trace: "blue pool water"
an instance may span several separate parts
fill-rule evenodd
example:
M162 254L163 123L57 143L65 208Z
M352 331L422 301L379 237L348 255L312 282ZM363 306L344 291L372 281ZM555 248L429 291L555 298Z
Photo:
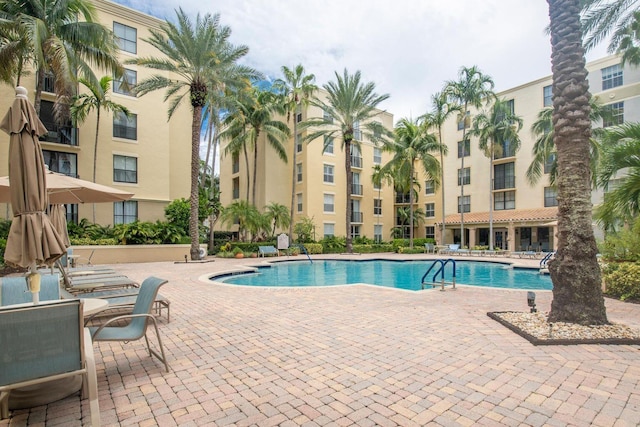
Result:
M402 262L381 260L354 261L316 260L312 264L307 261L278 262L269 267L259 268L257 273L240 274L214 279L226 283L253 286L284 287L299 287L322 286L363 283L409 290L422 290L421 279L433 261L406 261ZM547 290L553 289L550 276L540 274L536 269L519 269L496 263L465 261L456 261L456 283L470 285L501 288ZM449 263L445 268L445 281L451 282L453 268ZM424 281L431 283L435 268Z

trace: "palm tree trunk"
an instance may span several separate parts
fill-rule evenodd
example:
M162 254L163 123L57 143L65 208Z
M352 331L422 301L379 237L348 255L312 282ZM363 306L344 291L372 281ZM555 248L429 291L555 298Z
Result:
M494 147L493 142L491 142L490 149L490 158L489 191L489 250L494 251L493 220L493 199L494 195L493 192L494 184L493 186L494 177L493 170L494 172L493 163L493 153Z
M351 199L351 195L353 180L351 169L351 139L345 138L344 144L345 158L346 186L346 210L345 222L346 232L345 230L346 238L346 253L353 253L351 230L351 216L352 212Z
M245 160L247 177L246 186L246 197L247 203L249 202L250 192L250 172L248 156L246 145L243 145L243 151Z
M96 117L96 127L94 144L93 169L93 181L95 184L97 177L97 157L99 137L100 110L100 105L98 105L96 111L97 116ZM93 219L93 223L96 224L96 208L95 203L92 205Z
M440 151L441 180L440 186L441 190L442 215L442 225L441 238L440 245L443 245L445 241L445 218L446 214L445 203L445 196L444 173L444 157L443 148L441 148ZM439 127L439 141L442 145L442 134L441 127Z
M410 248L413 249L413 235L414 237L413 220L414 217L413 212L413 184L414 164L412 159L410 169L409 195L410 207L409 231L410 243Z
M597 249L591 223L592 213L590 179L590 161L589 142L591 131L589 96L580 18L580 0L547 0L549 5L551 41L552 47L554 142L557 150L558 230L559 241L555 260L548 265L554 286L549 322L567 322L587 325L608 324L601 288L601 276L596 256Z
M466 112L463 121L463 128L462 151L461 163L460 180L461 193L459 205L461 224L460 228L461 232L460 241L460 248L464 248L465 243L464 222L464 166L464 162L466 151L466 124L464 121L466 118ZM465 106L465 113L466 111L466 104Z
M198 227L199 223L198 213L199 205L199 188L198 183L200 160L199 153L201 120L202 112L202 106L193 106L192 131L191 175L190 204L190 208L189 231L191 243L190 252L191 260L195 260L199 259L199 231Z
M294 134L293 139L292 172L291 202L290 209L289 239L291 243L293 234L294 220L295 195L296 183L296 173L297 151L296 141L297 135L297 120L294 114Z
M255 207L256 203L256 193L257 173L258 151L258 145L259 133L261 132L257 128L255 132L254 143L254 150L253 169L252 192L252 203Z
M211 167L212 172L211 187L211 194L215 197L216 193L215 188L216 183L215 178L215 168L218 144L219 126L215 126L213 138L212 169ZM210 218L209 239L208 244L209 250L213 251L214 247L214 226L217 221L216 215L212 213Z

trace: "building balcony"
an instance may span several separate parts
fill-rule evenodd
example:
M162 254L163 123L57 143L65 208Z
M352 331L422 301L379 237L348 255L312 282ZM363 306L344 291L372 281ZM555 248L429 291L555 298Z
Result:
M362 169L362 162L363 164L362 158L361 156L357 156L351 155L351 167L354 168Z
M49 132L41 136L40 141L62 144L72 146L78 146L78 135L77 128L70 126L63 126L57 125L53 123L43 123Z
M351 215L351 223L363 223L363 213L361 212L352 212Z
M362 196L363 194L363 185L361 184L352 184L352 187L351 194L357 196Z
M395 203L398 204L409 204L410 202L410 196L408 193L404 194L402 194L396 193Z

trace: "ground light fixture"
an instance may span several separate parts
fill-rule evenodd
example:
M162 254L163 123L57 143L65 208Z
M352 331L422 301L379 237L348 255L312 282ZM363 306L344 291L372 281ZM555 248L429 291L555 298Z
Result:
M529 308L530 306L530 311L531 313L535 313L537 312L535 300L536 296L534 292L528 291L527 294L527 301Z

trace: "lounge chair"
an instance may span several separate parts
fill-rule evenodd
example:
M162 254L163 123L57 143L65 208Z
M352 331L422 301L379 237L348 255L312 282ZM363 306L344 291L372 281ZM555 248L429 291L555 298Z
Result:
M425 246L424 253L435 253L436 249L434 244L430 243L425 243Z
M132 288L113 289L79 294L83 298L96 298L108 300L109 305L107 312L120 309L131 311L135 304L140 288L130 287ZM157 315L161 317L163 309L166 309L167 315L167 322L170 322L170 301L165 297L158 293L155 298L153 307Z
M274 255L279 256L279 251L273 246L259 246L259 248L258 255L263 257L267 255Z
M100 420L95 363L89 330L82 326L83 319L82 304L79 299L54 301L36 305L25 305L4 307L0 308L0 336L2 340L0 347L0 358L2 365L0 372L0 418L8 418L9 396L12 390L31 386L73 376L83 375L82 398L89 397L92 426L100 426Z
M144 336L150 356L155 356L164 363L167 372L169 372L169 368L159 332L155 316L151 313L152 307L160 287L168 281L154 277L149 277L142 282L133 310L131 314L120 315L110 319L101 325L89 327L93 341L122 341L126 342L138 340ZM147 335L147 331L149 323L153 324L159 344L160 354L151 348ZM118 325L123 320L130 320L126 326L113 326L113 324ZM92 321L95 315L88 318L86 322Z

